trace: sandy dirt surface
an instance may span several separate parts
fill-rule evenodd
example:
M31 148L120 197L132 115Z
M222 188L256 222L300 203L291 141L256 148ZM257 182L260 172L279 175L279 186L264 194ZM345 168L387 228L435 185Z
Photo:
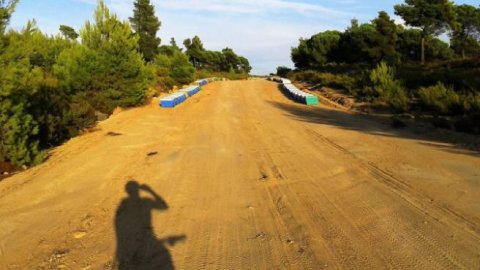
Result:
M291 102L278 89L276 84L261 80L211 83L200 93L175 109L161 109L155 104L122 112L101 123L94 132L74 139L55 149L46 163L0 182L0 269L173 269L354 269L480 269L480 156L456 146L438 142L408 132L396 130L362 117L322 106L308 107Z

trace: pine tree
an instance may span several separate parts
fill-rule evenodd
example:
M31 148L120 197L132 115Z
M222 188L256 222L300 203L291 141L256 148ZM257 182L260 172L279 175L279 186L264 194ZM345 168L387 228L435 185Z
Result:
M5 30L5 29L9 22L12 14L15 9L16 5L18 4L19 0L13 0L9 1L5 0L0 0L0 34L2 34Z
M170 41L170 43L171 47L172 47L177 50L182 51L184 50L178 46L176 42L175 38L172 37Z
M205 64L204 57L205 59L205 49L201 40L198 36L196 36L191 39L186 39L183 43L186 49L186 53L195 68L198 68L203 67L201 66Z
M456 17L453 3L449 0L405 0L405 4L394 5L395 13L403 18L407 25L420 28L422 32L421 39L421 63L425 64L425 42L430 36L442 34L446 29L454 24Z
M76 40L79 36L79 35L75 30L75 29L69 26L65 25L60 25L60 27L59 29L62 34L64 37L72 40Z
M376 19L373 20L376 30L374 37L374 42L375 46L370 49L370 52L374 59L380 62L384 61L391 65L394 65L398 63L400 59L400 56L396 49L398 37L397 32L397 28L395 22L391 20L389 16L385 11L381 11Z
M110 13L103 1L99 1L98 7L95 12L95 23L87 22L80 32L82 42L87 48L73 61L69 60L69 54L65 54L65 60L60 56L58 62L62 63L61 69L67 70L76 66L75 62L86 63L86 66L93 66L86 71L91 80L87 86L90 90L95 90L94 99L94 107L105 113L111 113L116 106L128 107L137 105L143 101L145 97L145 92L150 81L150 75L145 66L140 53L138 53L138 36L133 34L130 26L127 22L123 22L118 19L116 15ZM66 72L76 79L82 73L73 70ZM71 81L84 80L82 77Z
M34 21L29 21L26 26L20 33L12 32L8 37L8 45L0 56L0 130L0 160L7 161L15 165L20 166L27 164L37 163L45 157L45 153L40 150L39 143L40 123L35 117L32 112L32 102L45 85L44 79L46 75L42 68L34 64L35 54L40 55L39 46L46 38L37 30ZM45 57L36 57L41 58L45 59Z
M464 60L467 52L472 52L479 51L480 47L480 9L473 6L464 4L465 5L461 5L455 6L455 10L457 14L457 21L452 33L451 34L451 46L460 54Z
M150 0L136 0L134 4L134 16L130 18L130 21L134 30L139 36L139 49L143 56L146 62L150 62L154 60L158 50L161 40L157 37L157 33L161 25L161 23L155 15L155 11L154 7L150 2Z

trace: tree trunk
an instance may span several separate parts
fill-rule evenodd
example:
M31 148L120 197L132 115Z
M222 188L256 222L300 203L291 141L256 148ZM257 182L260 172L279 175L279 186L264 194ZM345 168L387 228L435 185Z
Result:
M466 59L465 50L466 49L462 49L462 59L465 60Z
M425 63L425 37L422 36L421 45L421 64L424 65Z

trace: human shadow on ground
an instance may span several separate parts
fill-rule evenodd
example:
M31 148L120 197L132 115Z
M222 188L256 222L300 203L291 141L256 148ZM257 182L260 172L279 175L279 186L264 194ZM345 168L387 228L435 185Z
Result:
M278 102L270 101L269 104L286 112L288 116L300 121L335 126L348 130L353 130L375 135L389 137L396 137L417 140L421 140L420 145L430 141L429 145L445 151L460 154L476 156L480 156L480 149L479 151L480 140L476 136L467 134L449 132L432 128L426 128L413 126L405 129L392 128L392 122L390 117L386 116L363 115L332 109L327 109L320 106L313 106L307 107L299 104ZM279 87L283 94L289 98L288 94Z
M135 181L131 181L126 184L125 188L128 196L122 200L116 212L115 221L115 226L117 242L116 259L116 265L119 270L148 269L167 269L165 270L174 269L174 265L168 247L186 239L186 235L173 236L161 239L157 239L152 226L152 210L164 211L168 209L167 203L147 185L141 185ZM141 197L141 191L151 196L149 197Z

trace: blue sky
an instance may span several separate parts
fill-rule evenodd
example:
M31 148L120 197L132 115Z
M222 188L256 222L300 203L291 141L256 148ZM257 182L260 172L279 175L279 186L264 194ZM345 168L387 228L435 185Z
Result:
M367 22L374 18L379 10L385 10L393 15L393 5L404 1L400 0L326 0L320 1L308 0L157 0L151 0L156 7L157 15L163 23L159 33L163 43L167 43L174 36L180 45L185 38L199 35L207 49L218 50L228 46L234 49L238 54L246 56L250 60L254 74L265 74L274 71L277 66L281 65L292 66L290 59L290 47L297 45L299 37L308 37L315 33L330 29L343 30L350 24L350 20L355 17L361 22ZM51 34L56 34L61 23L80 29L86 21L91 19L97 0L21 0L11 22L11 27L21 29L29 19L36 19L38 25L42 31ZM105 0L106 4L121 18L126 19L132 14L133 0ZM456 1L456 3L466 3L478 6L479 0Z

